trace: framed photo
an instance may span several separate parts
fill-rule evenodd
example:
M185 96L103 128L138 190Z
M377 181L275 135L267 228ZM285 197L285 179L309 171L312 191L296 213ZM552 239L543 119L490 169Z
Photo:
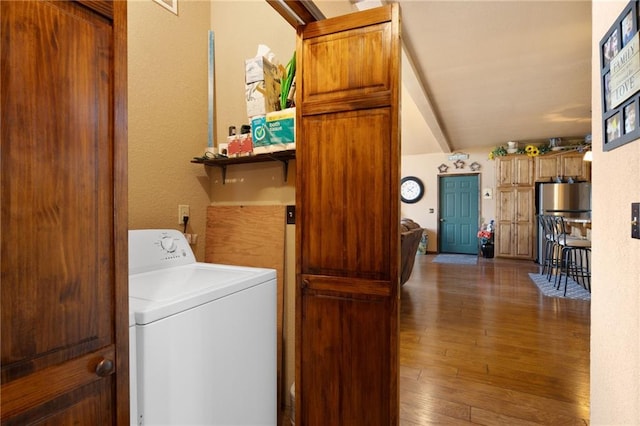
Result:
M609 36L604 44L603 49L603 53L605 64L608 65L611 61L619 52L620 48L619 43L618 30L616 27Z
M622 46L624 46L630 41L633 36L634 32L633 21L633 15L631 11L623 19L621 24L622 34Z
M604 76L603 80L604 102L604 110L605 112L610 110L611 108L611 102L610 81L610 73L606 73Z
M178 0L155 0L153 1L162 6L176 15L178 15Z
M640 9L638 0L632 0L627 5L601 40L599 45L600 49L601 100L602 110L603 151L610 151L634 140L640 138L640 125L638 121L640 114L640 87L637 83L640 78L640 35L638 31L640 19Z
M620 118L621 114L617 113L611 117L606 120L606 141L609 142L614 140L620 138L622 134L621 129L621 122Z
M636 102L632 102L624 107L624 133L626 134L632 132L638 128L637 119L637 115L638 117L637 111Z

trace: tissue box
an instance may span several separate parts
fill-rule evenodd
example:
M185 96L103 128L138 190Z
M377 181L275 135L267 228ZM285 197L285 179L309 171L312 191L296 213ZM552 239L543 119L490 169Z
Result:
M269 112L276 111L279 105L280 87L280 77L277 67L263 57L258 57L245 60L245 96L247 104L247 116L251 118L258 115L264 115Z
M248 84L255 82L262 81L272 78L279 79L277 67L264 57L260 56L259 56L245 60L245 83Z
M266 129L270 145L276 147L276 150L282 150L295 149L295 122L296 108L289 108L284 110L273 112L266 114Z

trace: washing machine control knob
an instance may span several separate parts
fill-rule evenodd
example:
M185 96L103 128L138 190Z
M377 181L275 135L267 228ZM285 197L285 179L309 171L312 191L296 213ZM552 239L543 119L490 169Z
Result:
M174 252L177 248L177 244L173 238L169 237L163 237L160 242L161 247L168 252Z

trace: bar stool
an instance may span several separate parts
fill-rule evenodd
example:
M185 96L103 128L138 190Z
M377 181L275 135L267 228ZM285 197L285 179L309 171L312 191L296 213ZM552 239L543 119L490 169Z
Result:
M558 267L560 260L560 252L558 248L556 251L556 239L554 231L553 220L551 216L542 214L538 214L538 219L540 232L544 239L540 263L542 267L541 271L541 275L547 275L547 280L550 281L554 268Z
M559 216L553 217L557 243L560 249L560 256L559 269L556 275L554 282L558 291L562 283L563 274L565 279L564 288L565 297L569 278L572 278L587 290L591 291L590 282L590 264L591 242L585 239L568 236L565 222L563 217Z

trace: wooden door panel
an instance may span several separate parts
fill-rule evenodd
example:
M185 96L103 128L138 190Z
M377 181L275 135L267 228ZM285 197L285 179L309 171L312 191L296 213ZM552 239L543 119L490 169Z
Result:
M308 203L322 208L304 209L299 213L303 216L299 224L303 227L302 252L302 272L329 275L365 276L374 279L390 280L390 248L388 242L391 237L391 212L389 208L390 189L387 183L389 177L380 173L378 169L391 170L390 121L390 112L388 108L343 113L312 116L304 120L302 129L308 148L300 151L297 160L315 165L297 185ZM369 144L368 137L373 134L383 139ZM382 212L375 215L362 214L372 210ZM330 144L324 141L337 141Z
M535 159L536 165L536 181L550 181L554 178L559 175L558 164L558 160L556 156L540 156Z
M297 97L297 139L305 142L298 145L296 159L297 182L296 199L298 219L296 234L296 425L350 424L389 425L398 423L398 296L400 255L399 232L399 161L400 157L398 101L400 44L398 5L390 6L312 23L298 30L297 54L299 75Z
M306 352L302 369L305 387L316 393L302 412L302 418L296 418L296 423L318 425L388 425L390 392L387 379L391 373L389 346L390 333L389 308L384 305L389 303L387 298L367 299L329 297L308 292L303 298L304 315L302 325L308 332L306 336L307 344L312 349ZM341 401L340 406L335 405L335 401ZM338 320L328 322L331 317Z
M498 187L503 186L510 186L514 184L513 171L513 164L510 158L496 157L496 181Z
M121 120L126 114L122 90L126 39L121 31L126 28L126 4L92 2L85 7L75 2L40 1L36 2L1 2L2 51L2 184L1 253L2 275L1 344L2 424L54 423L73 418L83 424L105 424L128 418L128 348L126 187L126 128ZM106 356L115 364L104 378L95 374L95 365ZM73 408L90 414L86 419Z
M520 185L533 185L533 162L530 157L521 155L521 156L514 157L513 161L515 172L515 184Z
M369 105L387 105L390 93L392 73L389 72L388 65L391 53L391 26L387 23L376 25L314 37L310 32L305 34L312 39L304 45L304 56L314 58L313 62L309 61L301 71L303 82L302 102L305 113L313 113L329 111L335 111L335 105L325 105L339 100L345 109L357 109L364 101ZM358 57L362 67L366 69L350 66L353 57Z
M95 190L111 186L113 164L109 161L110 139L109 122L109 91L96 83L110 68L111 28L102 21L86 21L88 14L72 15L52 4L24 2L25 7L7 7L6 23L23 22L8 28L11 45L3 60L22 64L20 72L11 74L10 85L3 85L3 95L22 108L8 107L3 122L17 124L8 126L8 143L3 144L3 190L2 245L3 276L2 297L18 302L2 305L2 369L4 378L13 370L28 371L14 362L36 359L55 351L81 344L86 352L106 345L113 340L111 321L113 306L111 286L96 284L113 282L111 238L113 227L113 200L108 191ZM48 48L51 41L48 25L56 28L58 48L65 52L84 52L80 55L62 55ZM29 29L42 24L46 29L35 34ZM34 161L34 155L44 158L56 161ZM92 49L82 39L91 39L95 45ZM61 87L62 94L50 87ZM26 55L34 60L21 60ZM82 125L89 120L93 126Z
M514 235L515 241L514 248L515 250L513 254L518 257L527 258L533 258L533 226L529 223L517 223L514 227Z
M583 160L584 154L582 153L575 153L573 154L566 154L561 157L561 163L562 175L566 178L571 177L577 181L591 181L590 172L590 162Z
M110 346L105 349L77 358L62 364L46 368L22 378L4 384L2 388L2 416L8 418L15 416L9 423L22 424L31 423L42 417L50 416L52 412L62 411L71 406L83 406L82 398L73 398L69 396L76 392L84 393L83 389L97 382L102 382L98 387L107 386L108 390L112 384L111 380L102 378L96 374L96 369L101 360L115 360L115 346ZM89 405L104 404L94 399L94 395L88 395L87 400Z
M533 188L518 188L515 192L515 200L512 220L515 222L523 222L530 223L532 220L532 213L534 210L534 202L533 198L534 190Z

